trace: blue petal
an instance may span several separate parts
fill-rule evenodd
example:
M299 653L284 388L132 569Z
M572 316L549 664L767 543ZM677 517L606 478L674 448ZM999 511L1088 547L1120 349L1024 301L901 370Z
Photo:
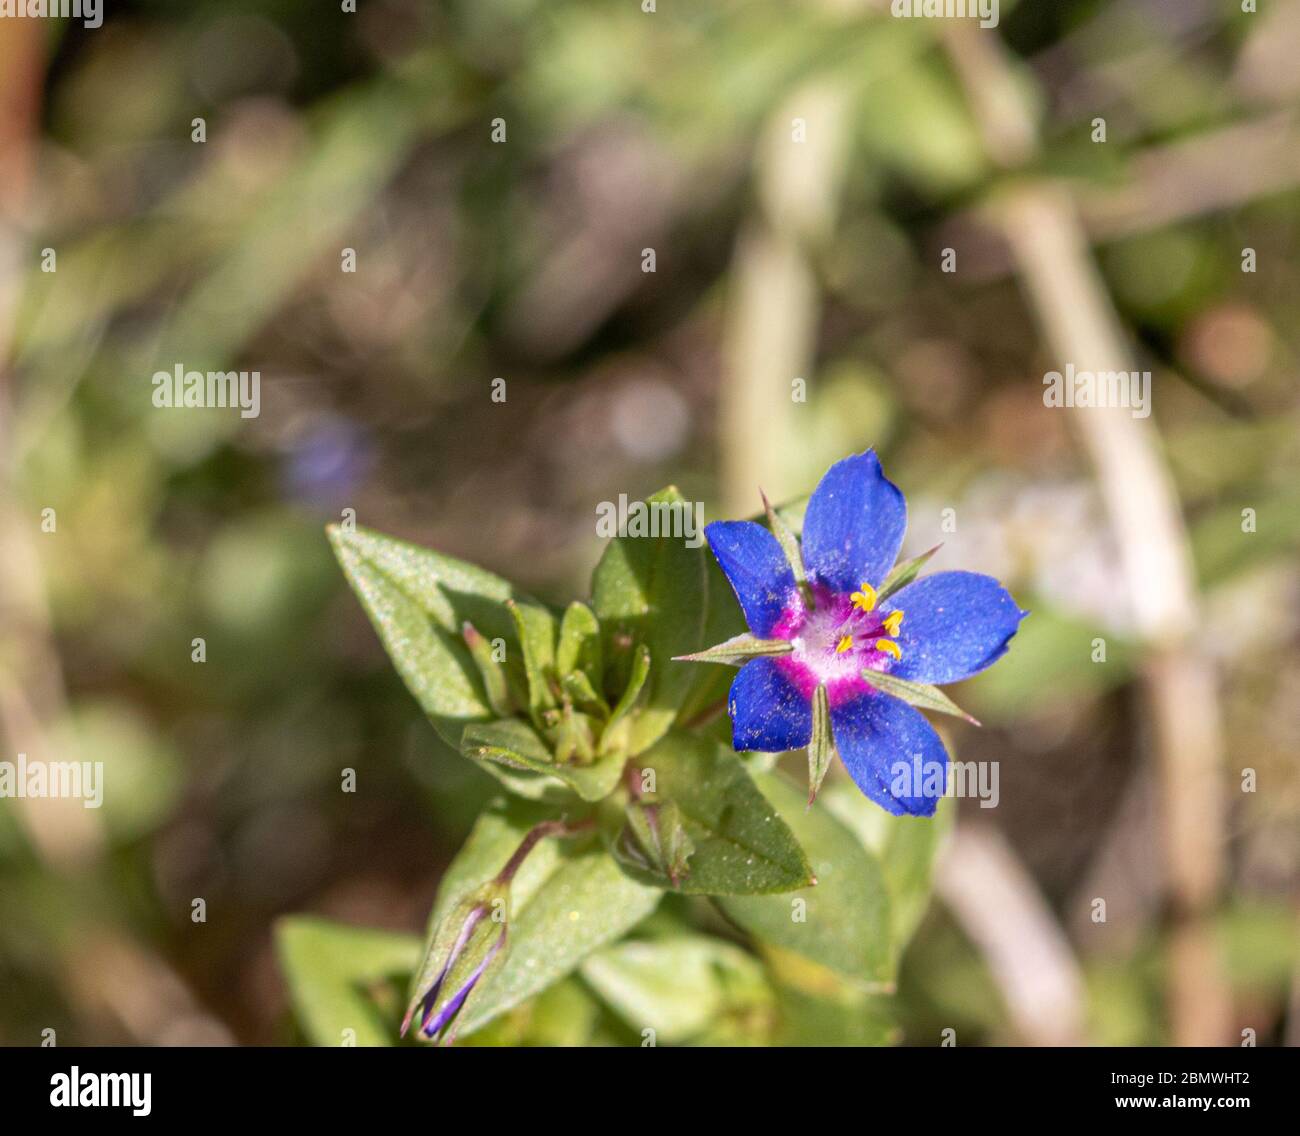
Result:
M927 720L912 707L884 693L870 692L831 710L832 732L840 757L855 783L867 797L894 815L932 816L947 780L947 755L942 742Z
M1005 651L1026 612L1022 612L1007 591L993 577L962 571L937 573L911 583L890 597L884 606L904 611L898 642L903 658L890 668L894 675L920 682L942 684L963 680L993 664Z
M803 522L802 543L804 563L808 574L838 592L852 592L864 581L878 586L895 562L906 528L906 505L902 492L885 478L874 450L847 458L830 467L810 497Z
M807 746L811 732L811 704L784 675L772 658L762 657L750 661L741 669L731 686L728 707L733 727L733 746L738 751L780 752Z
M768 637L791 598L796 586L793 571L776 538L764 526L748 521L711 522L705 530L710 547L734 591L744 613L750 630L758 637Z

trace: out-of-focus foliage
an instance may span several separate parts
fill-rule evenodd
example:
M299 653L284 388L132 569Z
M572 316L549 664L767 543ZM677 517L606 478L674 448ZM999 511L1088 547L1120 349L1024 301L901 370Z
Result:
M747 241L774 228L801 259L809 291L779 296L771 320L808 323L807 405L770 426L786 460L779 496L797 496L835 456L875 444L912 506L906 553L945 543L930 567L967 566L1005 578L1031 616L1003 664L958 695L986 727L944 726L960 759L1000 761L1000 807L962 802L963 817L997 825L1028 868L1084 963L1092 1040L1127 1044L1165 1041L1153 805L1142 788L1151 739L1133 677L1142 663L1100 498L1064 415L1041 402L1047 356L1003 253L981 235L975 209L1002 189L932 21L897 21L859 0L596 3L579 0L363 0L354 16L320 0L122 1L98 31L52 24L38 45L35 128L19 138L35 169L19 224L0 227L18 287L0 290L0 495L6 503L0 674L5 755L105 763L105 806L55 820L44 844L19 802L0 801L0 1042L191 1042L332 1040L331 1002L365 999L378 1039L400 1014L404 973L447 864L497 784L449 750L419 714L338 574L323 529L345 516L482 565L551 601L581 593L600 552L595 505L673 482L715 516L726 485L735 344L761 331L738 321ZM1154 417L1191 531L1206 620L1198 643L1219 665L1232 785L1253 769L1259 791L1232 795L1222 936L1241 1027L1281 1041L1296 968L1293 899L1300 871L1297 355L1300 305L1295 56L1300 6L1021 1L1004 5L998 32L1015 53L1046 144L1041 166L1075 187L1105 282L1154 382ZM473 1044L637 1044L652 1005L664 1041L934 1042L950 1026L967 1042L1017 1039L987 964L943 904L918 911L890 877L850 881L886 893L913 944L900 961L882 944L845 942L845 962L876 979L901 966L895 995L821 972L793 954L753 952L745 931L767 899L728 900L724 912L678 897L557 985L471 1034ZM261 414L155 408L150 376L176 365L261 371ZM773 157L808 105L838 107L820 178ZM840 809L833 772L815 817L841 840L891 840ZM278 944L316 967L311 991L287 989L271 929L277 917L307 911ZM702 997L678 1004L664 975L697 974ZM20 75L17 39L0 37L0 77ZM960 272L940 272L939 249L957 244ZM1112 897L1107 924L1087 917L1096 894ZM1233 133L1263 123L1270 146Z

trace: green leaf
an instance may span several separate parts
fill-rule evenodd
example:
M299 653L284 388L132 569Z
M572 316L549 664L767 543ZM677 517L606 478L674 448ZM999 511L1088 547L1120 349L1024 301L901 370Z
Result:
M489 723L469 725L464 732L461 749L466 756L483 765L511 789L530 799L539 799L547 794L547 784L537 784L536 777L517 774L538 775L574 792L584 800L593 801L603 799L618 785L625 759L616 754L608 755L589 765L557 763L541 737L526 723L517 719L507 719Z
M386 1012L369 992L393 979L404 983L421 959L421 945L418 937L350 926L312 917L296 916L279 920L275 930L276 949L297 1016L313 1045L338 1046L349 1040L360 1046L390 1046L396 1043L399 1006L395 999Z
M807 751L809 778L808 802L811 806L837 753L831 729L827 691L824 685L819 684L815 691L813 703L813 715L811 736Z
M719 644L746 632L743 613L730 585L711 552L703 549L701 555L706 564L707 616L701 644ZM695 672L695 684L683 702L677 719L678 723L689 723L707 712L724 711L729 686L734 676L723 668L691 667L683 663L672 664Z
M658 889L641 885L623 874L594 836L569 840L549 838L541 841L524 862L512 883L509 951L500 970L482 983L460 1026L461 1037L541 991L571 972L592 952L621 937L654 909L661 894ZM555 810L524 802L497 802L482 814L464 848L445 873L431 923L435 925L442 915L471 890L498 873L534 824L555 816Z
M880 862L890 899L891 936L897 961L931 902L935 859L952 828L956 807L954 798L940 799L934 817L922 823L912 818L890 815L863 796L853 785L841 782L830 786L822 799L822 805L857 834L860 841Z
M697 681L690 668L672 664L673 657L692 653L702 646L708 603L708 589L704 548L689 548L682 536L636 537L629 535L615 538L609 543L594 572L592 606L601 623L607 667L614 663L616 676L631 669L630 645L639 643L649 647L651 664L646 702L639 708L629 732L629 752L635 754L649 747L667 731ZM646 505L684 509L691 507L673 487L649 497Z
M612 712L602 734L601 745L602 752L621 751L627 753L629 727L623 724L630 723L630 716L651 671L651 658L649 650L643 645L638 645L635 651L627 684Z
M470 622L489 638L513 636L512 622L503 604L515 594L507 581L472 565L366 529L347 532L337 525L327 530L337 558L402 679L439 732L452 746L458 746L465 724L493 716L481 678L461 634L464 622Z
M701 651L688 655L676 657L674 661L685 662L706 662L719 663L739 667L752 658L787 654L793 650L793 643L786 640L767 640L755 638L751 633L745 632Z
M876 858L861 845L854 833L823 808L807 809L804 795L782 776L766 773L755 780L804 848L818 882L816 886L778 897L724 897L718 901L724 912L742 928L764 941L800 955L862 984L877 984L889 981L891 954L889 901L883 874Z
M585 673L579 670L564 675L561 680L561 687L565 696L575 705L591 713L607 718L609 714L609 709L602 696L598 694Z
M762 1041L755 1027L770 1014L774 1000L760 963L752 955L722 940L701 935L684 935L661 940L621 942L592 955L582 966L581 975L601 997L634 1031L653 1030L655 1044L674 1044L696 1040L726 1017L750 1017L750 1044Z
M877 593L877 603L881 602L915 579L924 566L943 545L939 544L907 561L896 564L880 586Z
M611 1042L601 1031L608 1018L599 999L576 976L561 980L510 1012L500 1015L468 1037L458 1037L456 1044L467 1047L517 1048L522 1047L594 1047Z
M978 720L962 710L938 687L905 679L883 672L866 669L861 672L864 679L875 688L914 706L962 718L978 726Z
M534 722L540 729L546 711L556 706L556 700L551 687L551 678L555 669L556 621L549 611L537 604L511 601L506 602L514 621L523 653L525 672L528 684L528 707Z
M637 767L654 772L654 801L672 801L680 810L683 826L694 846L686 874L674 890L687 894L720 895L752 895L784 892L806 885L813 875L806 856L788 826L756 786L743 765L730 748L694 735L673 732L636 760ZM667 888L672 884L666 876L644 873L628 863L624 868L635 877Z
M891 999L859 991L809 989L801 986L778 984L777 989L780 1027L772 1042L774 1046L787 1047L845 1048L852 1047L884 1047L895 1043L899 1034L890 1009Z
M559 721L552 732L554 739L554 752L556 764L562 766L571 764L581 766L590 765L595 759L595 732L592 719L587 715L574 709L571 703L566 702L559 711Z
M603 663L599 621L587 605L574 600L566 610L561 623L555 661L556 673L562 677L575 673L583 675L593 690L599 689L603 682Z

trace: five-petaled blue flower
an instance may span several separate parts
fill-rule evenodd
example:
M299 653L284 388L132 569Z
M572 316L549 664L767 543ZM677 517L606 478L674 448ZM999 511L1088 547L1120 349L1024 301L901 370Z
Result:
M885 477L872 450L839 461L829 469L809 499L802 528L802 553L812 610L776 537L761 525L747 521L713 522L706 527L707 541L736 594L752 634L761 639L783 639L793 644L788 653L747 661L731 685L729 704L735 749L780 752L809 745L816 687L826 686L832 736L844 765L863 793L892 814L933 815L946 778L947 753L934 729L914 707L878 689L861 676L866 669L925 684L956 683L988 667L1004 653L1024 614L1004 588L992 577L963 571L940 572L904 585L878 607L877 590L895 562L907 525L903 493ZM912 771L938 770L939 777L916 777Z

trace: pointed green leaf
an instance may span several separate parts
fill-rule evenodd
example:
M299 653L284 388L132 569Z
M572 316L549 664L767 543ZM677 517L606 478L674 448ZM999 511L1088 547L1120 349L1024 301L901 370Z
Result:
M706 662L719 663L739 667L752 658L764 656L774 656L791 653L793 645L790 641L778 639L759 639L746 632L692 654L678 657L673 661L686 662Z
M545 711L555 707L556 701L551 685L555 669L556 620L550 612L538 604L510 600L506 605L514 619L523 654L525 672L528 684L528 705L535 724L541 727Z
M465 729L461 751L474 761L482 763L493 773L505 772L510 775L500 777L504 784L532 800L547 795L547 785L534 783L539 774L578 794L582 799L591 801L603 799L618 785L624 760L616 754L604 757L589 765L557 763L541 737L526 723L516 718L487 723L471 725ZM521 772L530 776L517 776Z
M559 712L560 720L554 731L555 764L585 766L591 764L595 758L595 733L592 720L585 714L574 709L571 703L566 702Z
M878 589L877 602L881 602L915 579L924 566L943 545L937 545L921 554L895 566Z
M629 671L633 657L628 648L639 643L649 647L651 663L646 702L639 707L629 731L629 752L635 754L649 747L667 731L697 681L690 668L673 664L671 659L700 649L707 613L707 578L704 548L689 548L684 536L661 535L656 537L624 535L611 540L594 572L592 606L601 623L607 669L613 666L617 682ZM645 505L657 511L658 532L683 531L684 510L691 507L673 487L651 496ZM677 510L678 522L674 531L672 510Z
M576 672L583 675L595 690L603 684L603 664L599 622L589 606L575 600L566 609L560 626L555 665L556 673L562 677Z
M872 686L913 706L962 718L976 725L980 724L976 719L961 709L938 687L905 679L883 672L867 669L862 672L862 677Z
M596 692L586 674L580 670L565 674L561 680L561 688L565 697L576 706L594 716L605 718L609 716L609 709L603 698Z
M671 733L635 761L641 771L653 771L653 800L674 802L680 811L683 825L694 846L685 875L674 890L687 894L722 895L753 895L783 892L806 885L812 876L808 861L793 833L753 782L742 763L730 748L691 734ZM667 878L641 873L635 866L623 865L635 877L667 887Z
M511 886L510 950L500 971L486 980L467 1009L459 1030L462 1037L553 984L574 970L590 953L620 938L654 909L661 894L658 889L641 885L621 873L595 836L572 839L544 839L523 863ZM556 815L554 811L523 802L497 802L481 815L468 841L445 873L431 922L436 923L448 909L485 880L498 873L534 824Z
M515 594L507 581L467 563L362 528L351 532L333 525L327 531L338 560L401 677L441 735L453 746L458 746L465 723L493 716L478 670L461 635L464 622L472 622L487 638L514 637L513 624L503 604Z
M824 685L818 685L814 694L811 738L807 750L809 773L809 806L813 803L837 752L831 730L827 692Z
M339 1047L347 1041L360 1046L390 1046L396 1043L401 1004L395 1000L385 1011L371 994L389 980L405 981L420 961L421 943L416 936L345 925L313 917L294 916L280 920L275 927L276 949L298 1019L314 1045Z
M628 737L631 714L651 672L651 658L649 650L642 644L635 649L631 671L625 688L613 710L603 732L600 747L602 752L628 751Z
M726 896L717 901L728 916L760 940L788 950L863 984L886 983L891 975L890 921L888 893L879 863L848 828L823 808L807 809L805 795L778 773L757 776L757 783L804 848L818 884L782 896Z
M494 714L500 717L507 717L513 714L516 708L510 692L506 669L494 656L492 646L468 620L462 627L462 635L480 675L488 703Z

